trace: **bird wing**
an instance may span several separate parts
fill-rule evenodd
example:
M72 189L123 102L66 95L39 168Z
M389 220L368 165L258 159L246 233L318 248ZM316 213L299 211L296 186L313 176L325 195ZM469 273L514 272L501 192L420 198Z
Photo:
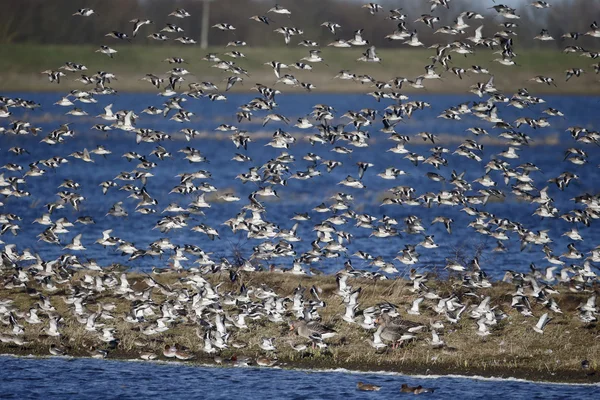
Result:
M354 40L357 42L361 42L362 40L361 32L362 30L360 29L356 31L355 32Z
M376 50L375 46L371 46L367 51L367 58L372 59L376 58Z
M475 34L475 38L477 39L481 39L483 38L482 34L482 30L484 25L481 25L476 29Z
M536 328L542 330L548 322L549 321L548 314L549 313L546 313L541 316L536 325Z

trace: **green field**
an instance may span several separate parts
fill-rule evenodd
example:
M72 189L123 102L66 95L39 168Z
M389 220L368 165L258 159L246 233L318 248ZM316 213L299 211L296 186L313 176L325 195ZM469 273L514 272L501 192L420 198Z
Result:
M217 53L223 60L234 60L236 64L249 72L242 85L236 85L233 91L248 91L256 83L273 85L276 79L272 69L263 63L276 60L290 65L308 55L308 49L302 46L269 48L233 47L202 50L197 46L156 46L112 45L118 52L113 59L95 51L98 47L84 46L22 44L0 45L0 91L66 91L76 88L84 88L83 84L72 81L80 74L68 72L60 85L50 83L41 71L58 68L68 61L82 64L88 67L87 75L91 75L99 71L108 71L116 74L118 78L111 86L119 91L157 91L150 83L139 80L149 72L163 77L172 66L162 61L168 57L182 57L189 63L183 65L190 73L184 83L210 81L220 86L230 73L211 67L211 63L202 59L208 52ZM518 66L504 66L491 60L499 57L488 50L478 49L475 54L466 57L452 52L452 66L467 68L475 64L488 68L495 77L496 86L506 94L525 86L533 93L553 93L594 94L600 87L599 82L592 66L596 61L577 54L564 54L558 51L516 49ZM358 75L367 74L379 81L386 81L396 77L415 78L424 73L423 67L432 61L428 58L436 53L434 49L380 49L377 54L383 59L381 63L366 63L356 61L365 48L341 48L323 47L321 54L326 64L316 63L312 72L291 68L282 72L292 74L302 82L310 82L316 86L316 91L327 92L366 92L378 89L355 82L332 79L340 70L346 69ZM438 65L437 69L443 79L426 80L424 91L438 93L466 93L471 85L479 81L487 81L487 75L470 74L461 80L451 72ZM537 75L551 76L557 81L557 87L536 83L528 80ZM565 83L565 69L578 67L584 69L586 73ZM239 50L247 57L234 59L224 55L226 51ZM301 88L293 89L282 84L277 85L284 90L304 90ZM407 86L401 91L412 92L418 90Z

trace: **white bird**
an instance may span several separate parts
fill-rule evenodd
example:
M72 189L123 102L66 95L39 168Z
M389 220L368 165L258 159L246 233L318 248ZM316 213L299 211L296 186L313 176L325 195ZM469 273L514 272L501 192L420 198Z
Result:
M75 251L79 251L86 250L86 248L82 245L81 240L82 234L77 234L73 239L71 243L64 247L64 249L67 249Z
M358 61L369 62L381 62L381 60L377 55L375 46L371 46L361 57L357 59Z
M407 311L408 314L413 315L420 315L420 311L419 308L424 299L424 297L419 297L413 301L412 305Z
M374 334L373 336L373 340L368 340L369 344L377 350L383 349L387 347L387 345L382 341L380 333L380 332L379 328Z
M133 111L128 111L125 115L123 119L118 119L116 124L113 124L112 126L125 131L132 131L136 130L135 126L135 122L134 115Z
M267 11L268 12L272 12L278 14L286 15L289 17L291 14L291 12L287 9L277 4L276 5Z
M486 323L486 322L485 318L482 318L478 320L477 323L478 328L477 333L480 336L486 336L491 334Z
M553 319L549 317L548 313L544 313L540 318L535 326L533 327L534 331L539 332L537 333L543 334L543 331L548 322L549 322Z
M269 338L263 337L260 346L261 349L267 351L276 351L276 348L273 342L275 338Z
M99 47L101 48L95 51L98 52L108 55L111 58L113 58L113 54L117 54L117 50L116 50L104 45L102 45Z
M406 41L403 43L413 47L425 46L424 45L423 43L419 41L418 35L416 29L414 32L410 34L410 38Z
M75 16L79 16L88 17L95 13L93 9L89 8L81 8L83 9L79 9L74 13L71 15Z
M203 336L204 342L203 351L208 354L216 353L217 351L213 346L210 336L210 331L207 330L205 334Z
M432 330L432 338L429 343L430 343L431 346L435 348L440 348L444 346L446 344L445 343L440 337L436 330L434 330L436 329Z
M356 323L355 319L355 315L356 311L358 308L358 304L346 304L345 311L345 313L342 318L345 321L349 323Z
M58 321L57 317L53 316L52 315L49 319L49 325L47 329L45 331L48 336L50 336L57 337L61 335L58 329Z

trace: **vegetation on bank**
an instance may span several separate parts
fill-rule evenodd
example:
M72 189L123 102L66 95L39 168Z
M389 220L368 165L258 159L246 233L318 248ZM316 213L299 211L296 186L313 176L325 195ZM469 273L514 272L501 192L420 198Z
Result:
M203 275L213 285L220 283L219 293L239 294L240 280L248 288L251 302L260 302L251 289L270 288L280 296L291 296L298 286L319 288L326 307L319 309L323 324L337 330L337 336L326 340L327 349L312 348L309 342L290 330L288 322L297 318L289 311L280 323L270 322L264 317L255 321L247 317L247 329L230 328L231 334L230 342L247 344L244 348L229 347L219 353L217 361L225 362L235 356L238 360L249 356L253 365L260 356L276 361L278 366L304 368L342 368L371 371L391 371L409 374L456 374L520 378L541 381L578 382L600 382L600 374L595 373L600 359L599 330L596 324L584 325L577 316L577 307L589 297L591 293L571 293L567 287L556 286L561 293L553 296L563 313L555 314L542 335L532 330L545 307L532 301L533 317L526 317L510 307L514 285L498 282L489 288L467 289L458 281L429 281L428 286L441 297L455 294L467 307L459 322L453 325L431 309L437 301L426 300L421 306L421 315L406 315L415 295L410 291L411 283L405 280L382 280L348 279L354 288L361 287L360 310L384 302L394 303L403 318L429 326L432 321L442 321L445 327L439 332L445 345L436 349L429 343L432 336L428 329L416 335L417 339L394 349L390 346L378 351L369 344L374 332L341 320L345 308L337 291L335 276L309 277L278 273L242 273L239 281L232 283L227 274ZM87 357L98 354L89 350L106 350L108 358L125 359L140 358L141 354L151 352L164 361L163 347L176 344L190 353L192 363L215 363L215 354L206 354L203 350L202 330L191 315L179 318L164 332L148 336L141 331L161 314L160 306L168 297L158 288L151 290L151 297L157 316L148 318L148 324L130 324L124 317L132 312L133 303L123 295L116 295L112 289L94 295L83 304L89 313L102 311L101 305L115 304L108 313L113 319L99 319L95 322L116 328L114 334L119 343L105 343L98 339L99 332L86 330L85 322L76 320L65 300L72 295L69 283L57 284L57 290L50 292L32 282L28 288L7 289L4 284L0 285L0 302L11 298L16 313L26 313L39 302L42 292L63 318L60 337L52 337L45 334L49 322L43 311L39 311L42 324L26 325L22 344L0 343L0 353L47 356L52 344L66 348L66 355ZM477 322L468 314L486 295L491 297L490 304L509 315L483 337L477 334ZM152 274L152 279L171 290L183 291L189 273ZM136 294L149 289L147 274L130 273L126 276ZM259 347L263 337L275 338L276 352L266 352ZM72 276L72 284L99 272L81 271ZM299 352L293 349L292 344L308 344L307 350ZM225 313L237 314L236 306L223 305ZM10 334L10 326L0 327L3 339ZM589 368L582 369L583 360L589 361Z
M249 72L249 77L244 77L244 82L235 85L231 91L249 92L256 82L272 86L276 80L272 67L263 64L275 60L290 65L308 55L308 48L300 46L265 48L246 47L212 48L204 51L195 46L147 46L124 44L111 46L119 52L112 58L95 51L98 47L85 45L0 44L0 91L55 91L64 92L76 88L80 89L86 87L81 83L73 80L82 74L69 72L59 85L49 82L47 76L40 72L49 69L55 70L69 61L85 65L89 70L82 72L91 75L99 71L108 71L117 75L117 80L110 83L113 88L121 92L154 92L158 91L149 82L140 80L148 73L164 76L173 66L162 61L169 57L182 57L188 62L182 66L190 72L180 90L187 89L186 83L210 81L224 88L226 78L231 74L212 67L212 63L201 59L208 53L217 53L222 59L231 60ZM494 74L496 86L502 91L509 93L526 86L531 93L594 94L598 88L598 78L593 69L594 60L575 54L567 54L554 50L523 50L519 53L518 66L504 66L492 61L501 56L479 48L474 54L466 57L453 53L451 66L468 69L473 65L479 65L490 69ZM309 82L315 85L318 92L366 92L378 89L373 86L333 78L339 71L346 69L358 75L368 74L379 81L387 81L397 77L415 78L425 72L423 67L436 52L432 49L378 49L378 54L382 59L382 63L364 63L355 61L365 49L361 47L341 48L322 47L323 63L315 63L312 71L302 71L292 68L281 72L292 74L302 82ZM425 89L415 89L405 84L401 92L442 93L468 93L469 87L478 82L487 82L489 75L469 73L462 79L438 65L437 69L442 75L442 79L429 79L425 81ZM557 86L536 83L528 80L538 75L550 76L556 80ZM565 71L570 68L583 68L586 72L579 78L573 77L567 83ZM223 54L232 50L241 51L246 57L233 59ZM303 89L277 84L283 90L305 91Z

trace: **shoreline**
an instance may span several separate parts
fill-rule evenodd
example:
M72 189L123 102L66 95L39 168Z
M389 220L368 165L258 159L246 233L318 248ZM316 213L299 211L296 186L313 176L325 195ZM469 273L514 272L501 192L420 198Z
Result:
M536 371L500 368L478 369L460 368L446 369L442 366L425 368L410 364L403 369L381 369L381 364L369 365L337 365L324 362L313 362L283 361L271 367L258 365L254 362L244 366L238 366L228 363L218 363L207 357L184 361L179 360L175 361L164 358L152 360L145 360L118 353L110 357L99 359L90 356L76 355L55 356L44 354L26 354L22 352L4 352L8 349L0 344L0 357L10 357L41 360L46 359L62 359L66 360L87 359L91 360L142 363L161 365L181 365L189 367L214 368L257 368L261 369L270 368L282 370L299 371L310 373L332 373L365 374L403 376L420 379L433 379L454 378L470 380L520 382L557 385L596 386L600 386L600 377L598 373L591 373L568 371L549 373L540 373Z
M475 289L478 299L468 295L458 281L430 279L428 286L444 297L454 293L465 303L465 313L458 323L452 324L430 310L434 302L426 300L419 315L406 315L413 298L410 281L402 279L376 280L349 277L348 284L363 288L359 298L360 310L386 302L394 304L402 318L428 326L414 340L403 343L395 349L390 346L378 351L369 344L374 332L342 320L344 305L336 290L335 276L299 276L287 273L263 272L240 272L240 280L250 291L248 305L263 302L254 296L254 291L271 289L279 296L291 296L298 287L318 287L326 307L318 309L324 324L338 331L334 338L325 340L327 349L311 348L310 343L290 330L289 322L298 318L289 308L280 322L271 322L263 317L255 321L247 318L247 327L237 329L230 324L230 347L215 353L205 354L202 329L195 316L185 312L166 324L170 328L161 333L142 333L144 329L156 326L156 318L161 315L160 304L186 291L191 279L204 279L212 285L221 284L219 290L225 296L236 296L240 289L239 282L232 283L224 273L198 275L192 272L149 274L77 270L68 281L49 293L40 285L31 282L27 288L7 288L0 285L0 301L13 300L6 305L24 328L24 333L17 337L10 332L10 328L0 326L0 352L23 356L48 356L50 345L63 347L67 356L89 357L99 350L108 352L107 359L137 359L143 352L151 352L159 360L168 360L163 355L163 347L174 346L193 357L191 363L215 363L215 354L222 360L249 356L253 365L258 357L265 357L280 366L313 370L341 368L366 372L383 371L414 375L457 375L523 379L527 380L572 383L600 383L600 374L596 373L600 356L600 346L595 346L599 327L595 324L585 325L573 314L579 304L589 297L590 293L570 293L566 287L556 286L561 293L553 297L565 313L555 315L543 335L534 332L533 327L545 308L540 304L532 303L533 317L525 317L510 307L510 295L515 286L502 282L493 282L492 287ZM66 304L74 285L79 285L93 277L121 280L125 277L129 283L127 295L101 291L90 296L83 305L83 314L75 315L72 305ZM507 319L498 323L489 336L478 336L476 320L468 316L484 296L490 296L490 304L507 314ZM39 310L40 324L30 325L24 321L27 311L39 306L42 293L55 309L51 314L60 315L60 337L48 336L49 319L45 311ZM133 310L133 299L144 293L151 298L156 317L149 317L140 323L127 322L126 318ZM446 344L441 347L431 347L429 323L442 320L445 327L439 332ZM277 348L274 352L260 350L260 337L272 337ZM95 318L97 326L86 329L86 320L93 312L106 314L106 319ZM103 326L109 327L117 340L110 343L102 338ZM224 304L225 316L239 313L238 307ZM307 343L307 350L298 353L291 345ZM586 371L581 368L581 360L588 360L590 367ZM209 312L205 320L212 325L215 316ZM149 278L160 286L148 287ZM11 343L11 338L18 338L22 344ZM234 348L231 343L243 344L243 348Z

